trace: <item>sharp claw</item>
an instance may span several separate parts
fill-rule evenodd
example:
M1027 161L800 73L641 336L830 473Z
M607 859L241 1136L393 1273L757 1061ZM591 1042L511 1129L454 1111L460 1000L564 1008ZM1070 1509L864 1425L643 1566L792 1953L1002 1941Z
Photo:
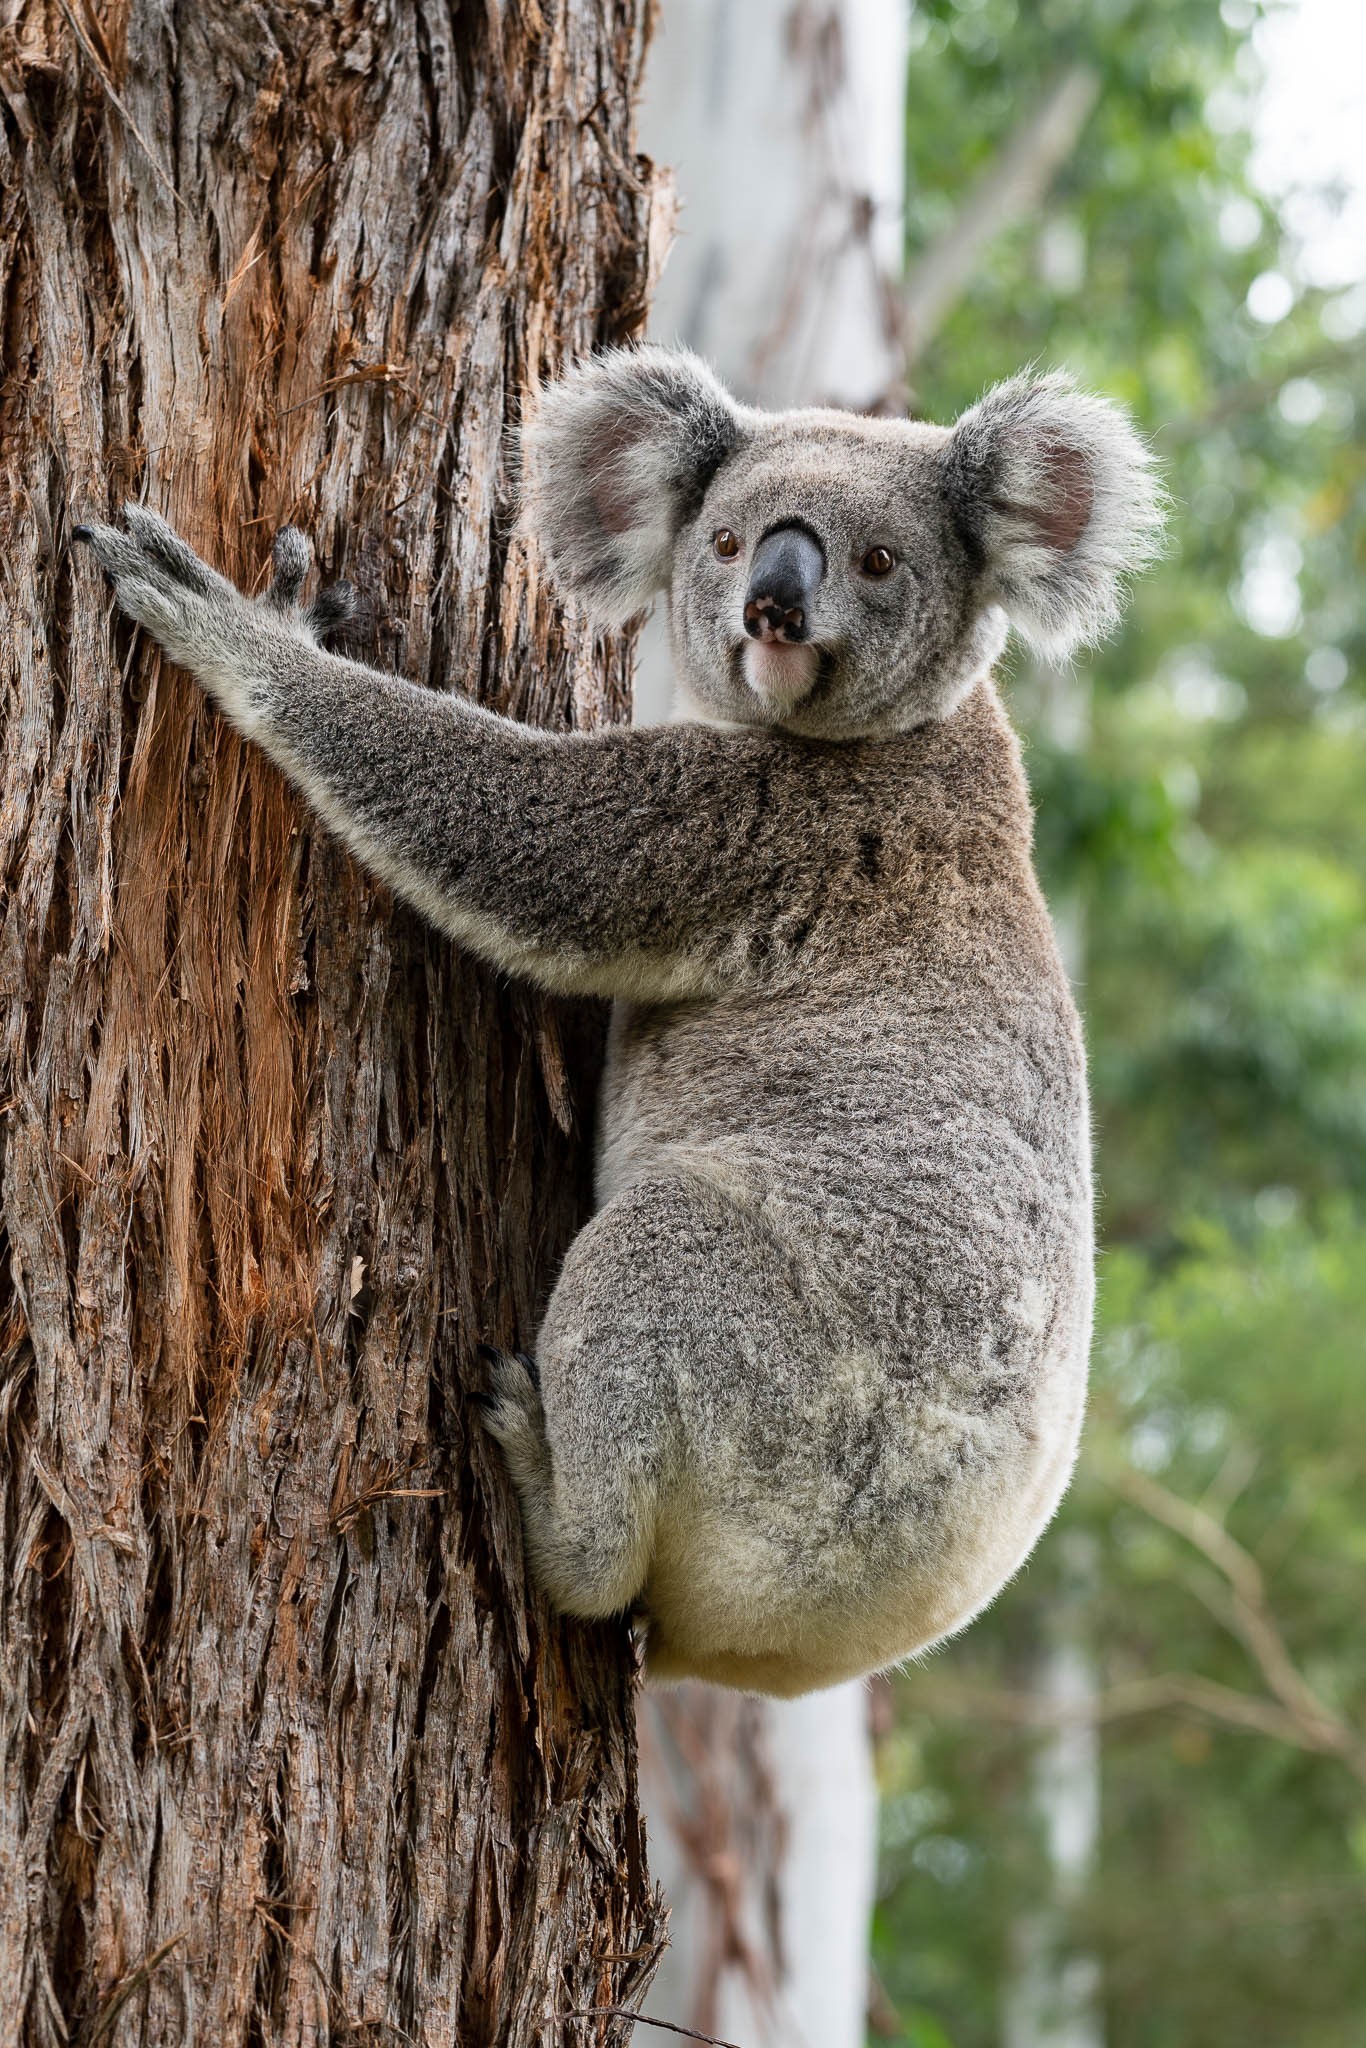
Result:
M94 558L95 567L111 582L116 580L116 563L125 568L132 564L124 560L124 552L132 546L129 540L119 529L97 524L89 524L82 522L71 528L71 544L89 548Z
M540 1378L539 1369L535 1361L526 1353L522 1351L516 1351L513 1356L526 1372L533 1385L539 1393L540 1387Z

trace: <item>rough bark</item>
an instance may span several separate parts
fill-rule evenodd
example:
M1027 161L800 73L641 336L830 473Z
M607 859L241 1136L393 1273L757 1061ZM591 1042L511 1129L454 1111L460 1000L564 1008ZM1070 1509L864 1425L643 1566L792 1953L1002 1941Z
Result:
M495 1456L468 1417L478 1342L528 1343L557 1258L587 1208L589 1099L602 1018L506 988L418 926L314 828L277 776L146 646L114 623L99 581L67 548L71 518L144 495L225 571L254 584L276 525L295 519L372 603L371 653L409 674L547 724L624 716L628 653L560 619L506 521L504 443L518 386L562 353L632 333L643 317L651 188L630 133L647 0L254 0L13 3L0 11L0 308L0 651L5 691L0 832L0 1101L5 1109L0 1354L0 2044L620 2041L627 2023L552 2018L641 1996L661 1935L636 1804L631 1653L622 1629L559 1625L527 1597L515 1509Z

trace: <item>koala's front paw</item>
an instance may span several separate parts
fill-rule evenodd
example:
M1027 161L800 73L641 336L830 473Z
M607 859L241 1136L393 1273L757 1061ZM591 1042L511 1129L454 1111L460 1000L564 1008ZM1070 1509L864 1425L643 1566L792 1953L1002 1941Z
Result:
M124 505L125 530L102 524L76 526L72 538L88 545L110 581L121 610L148 631L169 656L196 676L242 728L251 730L264 707L269 654L261 644L260 609L202 561L161 517L140 505Z
M172 659L190 671L243 731L258 736L269 717L273 682L300 641L316 646L356 617L358 599L349 585L337 585L306 608L297 601L312 561L308 542L296 528L282 528L274 545L275 578L264 599L254 602L201 561L165 521L143 506L124 506L125 529L95 524L74 527L72 538L89 545L112 584L120 609L147 630Z
M316 643L324 646L360 621L363 609L358 592L346 579L324 588L307 607L300 604L300 596L312 563L312 549L305 535L298 529L289 525L278 531L271 550L275 576L263 603L283 616Z

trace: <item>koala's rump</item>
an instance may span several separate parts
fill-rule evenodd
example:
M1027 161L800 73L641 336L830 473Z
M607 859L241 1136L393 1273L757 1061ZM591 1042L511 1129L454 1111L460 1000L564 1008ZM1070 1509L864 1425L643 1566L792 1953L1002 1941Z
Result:
M608 1210L625 1196L637 1235L655 1216L664 1234L706 1236L706 1285L676 1284L681 1262L659 1252L672 1294L656 1334L674 1413L673 1452L659 1496L649 1589L652 1668L661 1675L691 1671L761 1691L799 1691L887 1663L963 1624L1017 1567L1056 1505L1074 1457L1089 1343L1091 1228L1083 1072L1071 1001L1056 983L1004 1007L991 985L947 989L925 977L918 988L883 986L624 1015L617 1022L604 1102L601 1183Z
M983 979L955 980L902 970L874 982L683 1006L620 1006L614 1025L600 1118L598 1190L602 1204L647 1175L679 1168L707 1181L793 1250L815 1300L826 1297L847 1334L893 1342L903 1333L922 1371L928 1355L959 1351L970 1324L974 1356L1001 1304L1019 1298L1035 1304L1026 1320L1046 1322L1053 1298L1072 1291L1091 1260L1091 1200L1084 1068L1075 1013L1061 977L1007 997Z

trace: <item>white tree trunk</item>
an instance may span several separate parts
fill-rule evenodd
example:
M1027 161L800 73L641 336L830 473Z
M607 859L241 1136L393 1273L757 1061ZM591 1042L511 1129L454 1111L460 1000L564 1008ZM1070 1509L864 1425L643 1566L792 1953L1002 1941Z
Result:
M1065 1537L1066 1579L1046 1641L1039 1649L1032 1682L1041 1706L1057 1719L1036 1753L1031 1791L1043 1832L1051 1878L1047 1892L1017 1916L1011 1929L1010 1968L1002 1999L1002 2048L1105 2048L1099 1959L1075 1945L1075 1917L1091 1880L1100 1840L1100 1737L1097 1713L1099 1673L1088 1621L1097 1566L1096 1543L1089 1531L1073 1530Z
M1100 1727L1096 1711L1101 1681L1090 1621L1099 1569L1098 1545L1092 1533L1074 1528L1061 1537L1062 1574L1046 1637L1036 1646L1026 1680L1054 1725L1036 1751L1030 1791L1048 1856L1049 1888L1017 1914L1011 1929L1009 1967L1001 1998L1001 2048L1105 2048L1100 1960L1075 1944L1076 1915L1088 1889L1099 1850L1101 1785ZM1091 684L1082 669L1055 669L1038 664L1020 680L1033 714L1028 722L1058 748L1079 752L1088 744ZM1079 996L1084 972L1085 926L1081 895L1071 890L1053 897L1050 906L1066 968Z
M647 2014L755 2048L863 2048L868 1988L868 1928L875 1870L876 1800L871 1768L866 1689L849 1684L793 1702L741 1701L696 1685L645 1698L640 1714L640 1768L651 1868L670 1904L670 1942L645 2008Z
M696 348L742 397L769 404L828 403L865 407L896 405L903 387L896 296L902 236L906 0L664 0L639 121L642 146L677 178L681 229L652 312L651 337ZM672 1904L671 1944L647 2009L655 2016L761 2048L863 2048L867 1994L867 1945L875 1866L876 1812L865 1687L851 1684L788 1705L735 1701L696 1686L648 1699L642 1711L642 1775L653 1866ZM637 685L637 717L667 717L672 684L663 622L657 618L645 636Z

